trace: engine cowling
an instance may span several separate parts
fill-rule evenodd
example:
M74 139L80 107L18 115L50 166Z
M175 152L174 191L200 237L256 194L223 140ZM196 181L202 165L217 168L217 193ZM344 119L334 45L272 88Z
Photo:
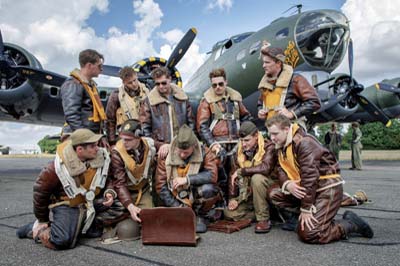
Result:
M41 83L28 79L19 73L6 66L2 68L0 75L1 79L0 84L0 110L12 116L17 119L30 115L36 111L40 102L40 96L42 85ZM42 69L40 62L30 53L24 49L14 44L4 43L4 59L8 66L27 66L35 68Z
M151 71L157 67L164 66L166 66L167 60L163 58L157 57L148 57L137 62L132 66L134 70L138 73L138 77L140 81L146 85L151 90L154 86L154 82L152 78L151 77ZM177 84L177 86L182 87L182 80L180 72L175 67L170 71L171 73L171 82Z

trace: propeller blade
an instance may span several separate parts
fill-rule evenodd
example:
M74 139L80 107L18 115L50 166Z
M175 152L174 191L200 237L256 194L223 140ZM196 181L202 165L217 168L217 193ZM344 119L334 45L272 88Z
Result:
M350 80L352 83L353 73L353 42L351 38L350 38L348 46L348 56L349 66Z
M335 77L331 77L331 78L325 80L314 85L315 89L316 88L319 86L331 81L335 79Z
M104 75L116 77L119 77L119 72L121 69L121 67L114 66L108 65L103 65L103 69L101 74Z
M189 48L195 37L196 37L197 31L194 27L188 30L188 31L180 41L175 48L171 54L167 62L166 67L170 69L174 68L178 63L187 51Z
M379 108L367 98L365 96L358 94L353 95L355 96L359 104L372 116L387 126L388 128L391 124L391 122L388 116Z
M4 49L4 45L2 36L1 31L0 29L0 57L3 57Z
M400 94L400 88L398 88L392 85L383 83L379 83L375 84L376 89L378 90L382 90L390 92L396 94Z
M318 111L317 111L318 113L323 112L329 109L337 104L343 100L347 97L350 91L347 91L347 92L343 94L338 96L339 95L333 95L328 101L324 103Z
M44 70L33 68L26 66L10 66L11 69L13 69L18 72L25 77L32 80L47 84L54 86L61 86L66 79L67 77L60 75L56 73Z

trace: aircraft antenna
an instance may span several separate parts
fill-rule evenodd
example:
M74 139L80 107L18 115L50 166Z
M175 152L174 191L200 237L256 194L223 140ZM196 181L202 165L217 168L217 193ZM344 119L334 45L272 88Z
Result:
M300 14L301 12L301 10L303 6L302 4L295 4L293 5L288 9L281 14L284 14L293 9L293 8L297 8L297 13Z

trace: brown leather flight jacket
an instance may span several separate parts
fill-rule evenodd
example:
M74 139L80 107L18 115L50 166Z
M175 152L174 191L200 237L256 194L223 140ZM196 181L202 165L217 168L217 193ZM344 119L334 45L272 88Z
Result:
M277 157L277 153L275 149L275 144L271 141L265 138L264 143L264 148L265 152L261 164L257 165L258 166L240 168L236 160L236 166L235 164L236 169L240 169L241 176L251 176L255 174L261 174L265 176L273 179L277 179L277 164L278 160ZM229 194L231 198L237 196L238 188L236 182L233 187L229 181ZM235 159L237 156L235 153Z
M111 93L107 103L106 112L107 119L105 122L105 128L107 135L108 140L110 145L114 145L117 140L117 133L116 135L117 127L117 114L116 116L117 111L121 106L119 98L119 88L117 88ZM138 88L139 92L129 92L133 94L138 93L143 89L142 88ZM142 84L138 85L140 86L144 85ZM146 90L147 93L147 88L144 87Z
M111 162L113 177L112 185L117 194L119 201L123 204L126 209L130 203L135 204L132 200L131 193L128 188L128 184L129 178L126 172L125 164L123 160L118 151L112 149L111 154ZM139 157L138 163L143 162L144 156L145 147L143 142L138 149ZM153 161L150 165L149 171L153 171L155 162ZM127 151L129 155L134 151Z
M301 180L300 185L306 189L306 195L301 201L301 208L309 210L315 202L316 190L341 181L341 178L320 179L320 176L335 174L340 174L339 164L335 158L334 154L320 144L316 138L308 134L300 127L293 137L292 144L295 161L299 168ZM288 177L284 170L280 167L278 162L278 175L281 187L284 182L288 180Z
M294 73L288 87L287 92L285 99L284 105L287 109L294 112L297 118L304 116L309 116L314 112L319 110L321 105L318 95L316 91L303 76ZM263 109L263 96L261 92L257 104L258 110Z
M215 125L212 131L210 130L210 126L215 116L211 110L211 105L210 100L218 105L222 113L226 114L227 113L232 114L234 111L234 102L237 102L239 111L239 118L240 122L248 121L253 119L250 113L243 104L241 95L237 92L230 88L227 88L228 96L225 98L219 97L214 94L212 88L205 92L205 97L200 102L197 112L197 130L202 140L209 146L216 141L227 140L234 140L238 139L238 135L239 129L236 124L236 120L232 119L226 120L219 120Z
M202 146L202 152L203 160L198 174L190 175L188 177L190 181L190 186L199 186L205 184L217 184L218 174L218 169L215 154L206 147ZM158 160L156 172L156 189L157 193L166 206L171 207L178 207L181 203L177 200L169 189L167 182L166 159Z
M43 168L36 180L34 184L33 191L33 204L34 214L40 223L49 221L49 205L68 199L68 197L64 191L62 184L59 179L55 171L54 160L47 165L47 166ZM104 189L111 189L111 183L107 177L106 185Z
M191 106L188 98L182 89L171 83L172 93L169 99L166 99L159 94L156 88L150 91L149 95L142 103L140 109L140 121L144 135L153 139L157 150L164 144L171 142L174 136L171 136L171 127L172 121L170 121L169 106L168 102L172 104L176 117L179 129L185 123L195 131L195 123Z

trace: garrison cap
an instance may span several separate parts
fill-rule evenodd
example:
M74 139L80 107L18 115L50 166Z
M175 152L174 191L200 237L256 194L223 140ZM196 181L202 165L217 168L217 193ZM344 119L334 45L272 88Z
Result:
M263 55L266 55L276 59L282 62L286 61L285 60L285 57L284 52L281 48L275 47L266 47L261 49L263 50L261 51Z
M250 121L246 121L244 122L243 122L240 128L239 132L239 136L242 138L247 137L245 136L251 135L258 131L258 129L254 123Z
M124 135L134 137L140 137L142 134L140 122L137 120L135 120L131 119L133 120L128 120L124 122L121 126L119 136Z
M100 140L103 136L104 135L93 133L91 130L82 128L83 129L78 129L73 132L70 136L72 146L78 146L76 145L86 144L95 143Z
M196 136L193 131L188 125L184 124L179 130L178 132L177 139L177 146L180 150L181 149L185 150L198 143L198 140Z

